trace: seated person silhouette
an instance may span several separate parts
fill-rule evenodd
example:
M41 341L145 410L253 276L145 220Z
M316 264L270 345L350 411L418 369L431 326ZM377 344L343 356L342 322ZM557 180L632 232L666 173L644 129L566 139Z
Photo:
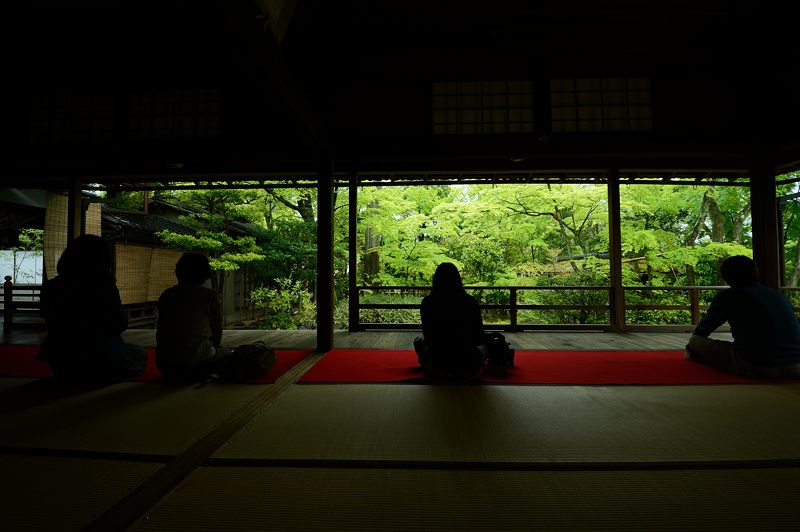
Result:
M420 365L428 375L437 378L456 380L466 379L478 376L482 371L486 358L486 350L483 344L484 339L482 318L477 300L465 292L459 271L454 264L447 262L439 265L434 273L431 292L421 301L421 317L423 337L418 337L413 343Z
M739 255L726 258L720 266L720 275L731 287L717 294L707 312L698 324L689 340L685 355L687 359L712 366L726 372L756 378L770 378L774 379L800 377L800 325L791 304L783 294L759 283L756 265L751 258ZM729 323L733 342L707 338L710 334L725 322Z
M189 381L202 381L222 366L230 355L230 350L221 346L223 328L221 307L218 295L213 289L203 286L212 274L208 258L203 253L189 252L182 255L175 265L175 273L178 283L162 292L158 301L158 319L156 335L156 363L166 380Z
M111 252L104 239L94 235L82 235L71 241L57 262L57 275L42 286L41 303L47 330L38 358L47 361L56 379L78 383L105 383L126 380L143 372L147 362L147 352L143 347L126 344L120 335L128 327L128 317L122 306L120 295L112 270Z

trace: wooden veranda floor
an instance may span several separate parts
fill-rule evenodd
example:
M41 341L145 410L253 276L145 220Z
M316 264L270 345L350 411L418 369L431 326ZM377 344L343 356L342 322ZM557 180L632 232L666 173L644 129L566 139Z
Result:
M671 386L547 386L388 384L297 384L298 378L324 354L313 354L273 384L166 385L162 383L128 382L91 390L65 390L36 379L0 378L0 505L6 530L283 531L619 530L623 531L730 530L797 530L797 495L800 491L800 384L767 384ZM662 333L528 332L507 335L516 349L681 349L687 334ZM337 332L336 348L409 348L416 332ZM314 348L315 332L225 331L225 343L236 344L261 339L278 348ZM37 343L41 333L13 331L5 343ZM153 330L130 330L127 340L152 346Z
M633 332L621 333L586 331L528 331L505 333L507 340L517 349L683 349L689 334L682 332ZM395 331L381 330L360 332L336 331L334 335L334 348L353 349L411 349L413 340L421 331ZM236 345L261 340L276 348L289 349L314 349L316 345L316 330L290 331L236 330L225 330L222 342L227 345ZM40 329L13 329L10 334L2 334L3 343L35 344L41 342L45 333ZM124 333L125 339L131 343L146 346L155 346L155 329L130 329ZM729 339L729 333L715 333L714 338Z

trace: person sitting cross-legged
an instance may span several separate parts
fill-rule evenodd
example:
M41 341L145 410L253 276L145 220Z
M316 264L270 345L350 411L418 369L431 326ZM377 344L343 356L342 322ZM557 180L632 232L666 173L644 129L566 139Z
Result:
M41 301L47 332L37 358L47 361L55 378L66 383L77 384L102 384L127 380L143 373L147 364L147 353L144 347L126 343L120 334L128 328L128 316L122 305L120 294L112 270L113 261L110 248L102 237L94 235L82 235L71 241L57 262L57 275L42 286Z
M760 283L756 266L751 258L739 255L726 258L720 266L720 274L731 287L715 295L707 312L695 328L686 348L686 359L709 365L726 372L756 378L778 379L800 377L800 324L791 304L783 294ZM733 342L712 339L708 336L725 322L729 323Z
M176 381L202 381L223 366L230 355L230 350L221 346L222 332L222 316L219 298L214 290L202 285L212 276L208 258L203 253L189 252L182 255L175 265L175 273L178 283L162 292L158 301L158 319L156 335L156 364L166 379Z
M422 322L423 336L415 339L414 346L421 367L432 377L453 380L458 380L476 377L482 372L486 359L482 318L477 300L465 292L459 271L454 264L446 262L440 264L434 273L431 292L422 300L420 313Z

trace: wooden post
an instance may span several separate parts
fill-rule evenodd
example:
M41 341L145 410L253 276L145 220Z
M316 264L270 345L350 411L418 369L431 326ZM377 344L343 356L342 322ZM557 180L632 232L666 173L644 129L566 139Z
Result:
M70 178L69 182L68 197L67 234L67 243L84 233L85 229L85 212L82 203L82 196L81 192L82 184L81 180L74 178Z
M697 325L699 323L701 316L700 310L700 306L699 289L692 287L689 292L690 297L691 315L691 320L693 325Z
M4 288L4 297L3 301L4 305L4 334L10 333L13 320L13 290L12 277L8 275L4 277L5 281L3 286Z
M326 352L331 350L333 346L333 334L334 326L333 319L334 297L333 266L333 228L334 194L332 163L329 167L319 172L317 180L318 189L317 208L317 351Z
M778 289L781 284L780 273L779 224L774 170L768 157L764 154L756 154L750 177L750 190L752 221L753 247L753 258L758 268L761 282L767 286Z
M623 332L625 328L625 310L624 291L622 283L622 259L620 225L620 207L619 174L617 169L610 169L607 189L608 203L609 245L609 258L610 306L610 319L612 329L617 332Z
M512 287L510 290L510 326L511 330L518 330L518 320L517 297L518 293L516 288Z
M358 188L358 180L357 175L351 174L349 182L349 204L348 219L349 223L348 236L348 313L349 329L351 332L361 330L360 324L359 299L360 295L357 286L358 248L357 206Z

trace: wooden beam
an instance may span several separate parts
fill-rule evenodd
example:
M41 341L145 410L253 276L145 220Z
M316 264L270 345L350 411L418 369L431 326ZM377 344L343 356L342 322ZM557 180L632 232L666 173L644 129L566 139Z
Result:
M249 60L268 81L271 88L281 101L281 108L285 110L285 115L297 132L316 155L322 158L329 158L332 151L325 127L305 88L299 81L271 32L267 29L257 13L236 8L237 3L229 2L216 2L211 4L218 7L217 13L224 22L227 33L233 38L237 39L250 56L242 59L245 65Z

